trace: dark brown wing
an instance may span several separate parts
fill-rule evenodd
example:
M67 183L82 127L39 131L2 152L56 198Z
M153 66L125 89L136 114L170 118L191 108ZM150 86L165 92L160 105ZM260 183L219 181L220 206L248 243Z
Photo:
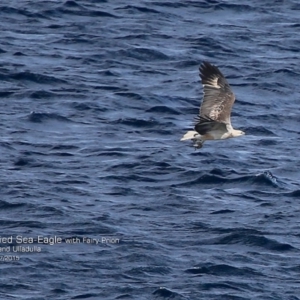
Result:
M230 120L231 111L235 98L234 94L231 89L226 79L217 67L207 62L203 62L199 69L200 73L201 80L203 85L204 93L202 104L200 108L200 116L204 118L208 117L213 120L229 124L231 123Z
M196 123L194 128L200 135L204 135L210 132L215 131L221 131L226 132L227 130L226 125L225 123L216 121L208 117L206 117L198 116L196 119Z

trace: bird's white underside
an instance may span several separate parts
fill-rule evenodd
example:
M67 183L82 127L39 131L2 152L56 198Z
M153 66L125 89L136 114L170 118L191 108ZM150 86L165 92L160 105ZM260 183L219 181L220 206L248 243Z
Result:
M195 131L189 131L182 137L180 141L191 140L199 140L203 141L208 140L221 140L240 136L244 134L240 130L236 130L232 128L231 124L227 124L226 129L227 130L214 130L210 131L208 135L201 135L197 132Z

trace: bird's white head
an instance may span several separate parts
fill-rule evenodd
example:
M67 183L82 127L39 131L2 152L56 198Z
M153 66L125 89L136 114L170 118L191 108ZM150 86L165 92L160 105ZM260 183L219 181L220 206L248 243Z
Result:
M244 132L240 130L234 130L233 133L233 137L236 137L240 136L245 135L245 132Z

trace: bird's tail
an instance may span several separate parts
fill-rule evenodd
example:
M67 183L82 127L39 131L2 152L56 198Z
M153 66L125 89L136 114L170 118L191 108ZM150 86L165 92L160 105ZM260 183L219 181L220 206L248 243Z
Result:
M182 141L186 140L190 140L194 138L196 137L194 136L199 134L195 131L189 131L179 140Z

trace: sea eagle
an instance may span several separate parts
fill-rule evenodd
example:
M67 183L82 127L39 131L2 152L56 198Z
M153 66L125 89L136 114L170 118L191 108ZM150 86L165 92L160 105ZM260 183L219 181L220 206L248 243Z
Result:
M231 114L231 110L235 100L235 96L230 87L226 79L217 67L207 62L203 62L199 68L204 94L198 117L196 118L195 131L188 131L181 139L181 141L188 140L192 140L194 143L194 147L198 148L202 148L204 141L209 140L220 140L240 136L246 134L242 131L233 129L230 118Z

